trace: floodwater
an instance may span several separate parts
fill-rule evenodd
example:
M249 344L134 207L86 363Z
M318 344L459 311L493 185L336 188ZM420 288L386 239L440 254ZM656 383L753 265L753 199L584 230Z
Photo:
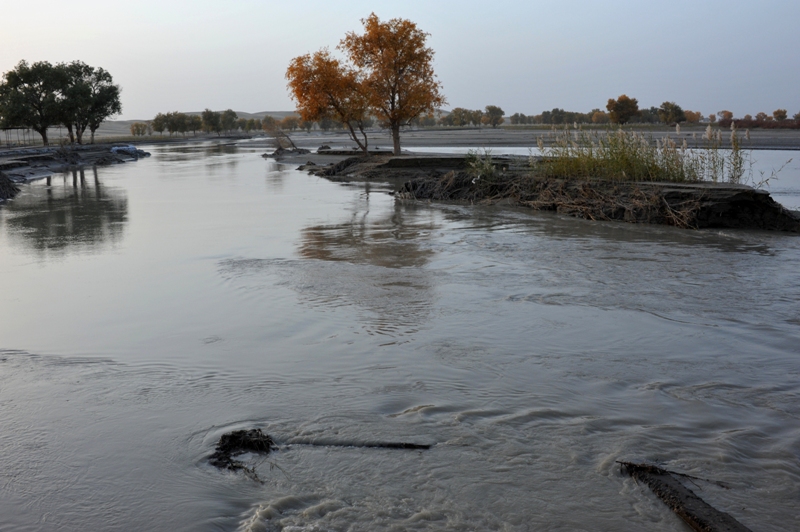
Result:
M704 479L688 485L706 501L758 531L787 530L800 520L800 236L743 231L692 231L617 223L597 223L516 209L396 202L385 183L336 184L263 159L255 146L153 146L150 159L34 183L0 212L0 530L588 530L689 530L645 488L621 474L615 460L648 461ZM265 457L245 456L263 482L213 468L205 461L222 433L255 426L274 437L282 449ZM432 443L428 451L364 448L362 442Z

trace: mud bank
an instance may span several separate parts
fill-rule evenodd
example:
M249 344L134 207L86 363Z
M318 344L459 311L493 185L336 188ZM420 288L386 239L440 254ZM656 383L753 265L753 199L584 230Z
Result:
M385 157L351 158L323 167L311 163L300 168L333 180L366 180L378 178L403 181L395 196L401 199L491 204L500 203L556 212L586 219L671 225L683 228L735 228L800 232L800 213L786 209L772 199L768 192L743 185L701 182L695 183L628 182L593 179L557 179L540 177L520 169L521 161L512 157L495 159L496 174L492 177L479 177L467 171L464 156L423 156L419 157Z
M19 190L16 184L28 182L71 170L94 166L102 166L135 161L142 157L148 157L149 153L128 145L92 145L88 146L53 147L0 151L0 199L11 199Z

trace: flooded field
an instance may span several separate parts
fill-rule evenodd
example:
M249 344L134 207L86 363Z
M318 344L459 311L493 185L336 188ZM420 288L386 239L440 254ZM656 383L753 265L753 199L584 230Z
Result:
M0 211L0 529L27 530L559 530L689 530L649 490L621 474L616 460L645 461L723 484L696 480L690 489L756 531L785 531L800 520L800 237L788 234L741 231L686 231L668 227L592 222L516 209L397 202L385 183L336 184L263 159L254 145L151 146L152 158L34 183ZM222 433L255 426L274 437L281 450L264 457L244 456L265 483L209 466L207 460ZM800 209L800 158L795 157L771 188L774 198L791 209ZM433 446L428 451L364 448L362 443L400 440ZM760 168L779 167L795 152L755 152Z

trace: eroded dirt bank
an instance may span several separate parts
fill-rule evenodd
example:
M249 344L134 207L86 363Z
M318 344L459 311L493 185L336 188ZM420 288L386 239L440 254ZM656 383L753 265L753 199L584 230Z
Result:
M495 159L497 171L493 177L482 177L467 171L464 156L388 157L350 158L325 166L309 164L300 167L320 176L335 180L355 180L379 178L402 183L396 194L399 199L413 200L451 201L469 203L501 203L551 211L592 220L609 220L670 225L685 228L736 228L800 232L800 213L786 209L772 199L768 192L743 185L709 183L705 182L693 183L627 182L595 179L557 179L540 177L521 169L522 161L513 158Z
M18 184L28 182L55 174L87 167L117 164L136 160L151 154L128 145L105 145L34 148L0 151L0 200L12 198L19 190Z

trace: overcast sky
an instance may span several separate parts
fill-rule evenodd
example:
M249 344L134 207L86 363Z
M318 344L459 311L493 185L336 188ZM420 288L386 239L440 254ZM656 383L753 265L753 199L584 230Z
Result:
M374 11L381 19L400 17L410 19L430 35L429 44L436 51L435 68L451 108L499 105L508 113L536 114L557 107L579 112L604 107L607 99L624 93L639 100L640 107L658 106L665 100L706 114L728 108L738 116L786 107L790 116L800 111L800 0L723 1L711 0L628 1L444 0L365 1L171 0L116 1L110 0L1 0L0 72L11 70L20 60L57 62L78 60L107 69L122 87L123 119L148 119L162 111L195 111L210 108L251 112L295 109L286 91L285 70L291 58L327 46L333 49L346 32L362 30L360 20Z

